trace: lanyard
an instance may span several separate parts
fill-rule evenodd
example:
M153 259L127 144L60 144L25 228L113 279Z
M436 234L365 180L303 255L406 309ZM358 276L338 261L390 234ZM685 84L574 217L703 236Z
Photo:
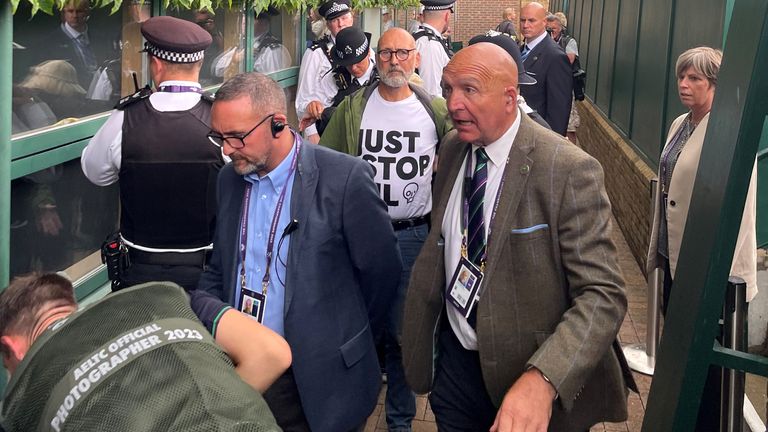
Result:
M266 296L268 287L270 280L270 272L274 243L278 223L291 175L295 172L301 145L298 135L294 134L294 143L296 147L291 163L286 182L279 196L270 227L266 252L266 262L265 273L262 282L262 295ZM241 269L240 273L241 281L241 289L246 287L246 276L245 269L246 263L247 241L248 219L250 198L251 196L252 183L248 182L244 194L244 208L241 220L240 239L241 263Z
M472 168L472 162L473 156L472 147L470 146L467 152L464 177L462 204L462 236L461 253L464 258L468 260L468 253L467 249L469 202L471 192ZM486 263L488 247L491 236L491 227L496 216L500 200L500 196L504 186L506 174L506 165L509 160L508 157L503 168L501 180L495 197L494 204L490 220L486 229L486 238L488 239L485 250L481 258L480 270L483 271Z
M191 92L202 94L203 92L201 88L196 86L171 85L170 85L165 85L158 88L158 92L178 93Z

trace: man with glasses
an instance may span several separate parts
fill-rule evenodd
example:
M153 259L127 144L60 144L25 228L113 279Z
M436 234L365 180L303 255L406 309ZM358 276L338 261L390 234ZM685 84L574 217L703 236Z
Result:
M440 84L443 69L453 55L448 40L441 35L450 29L450 20L453 13L453 6L456 0L422 0L421 2L424 7L423 22L413 36L416 41L416 47L421 57L421 62L418 72L424 82L423 87L431 94L435 96L442 96Z
M209 257L215 226L215 179L223 163L220 150L210 144L205 136L210 127L211 98L203 93L198 80L205 50L212 42L211 35L195 23L168 16L158 16L145 21L141 27L153 82L159 83L156 93L147 88L121 100L116 109L83 151L81 163L84 174L93 183L100 186L111 185L119 180L121 201L120 234L130 259L130 266L117 278L113 279L113 290L140 283L159 280L170 280L189 290L194 288Z
M447 111L444 99L430 96L425 90L407 81L419 64L420 54L416 51L414 38L404 29L392 28L379 38L377 60L381 80L355 93L340 104L323 134L319 144L353 155L359 155L374 167L374 178L379 190L379 194L386 204L397 239L403 263L397 297L388 317L384 343L387 378L386 413L389 431L410 431L415 411L415 396L405 382L399 340L403 303L411 269L427 235L432 201L431 181L437 148L440 141L452 127L447 120Z
M377 402L381 381L374 340L381 335L400 277L401 264L391 224L374 185L371 167L362 161L303 141L295 130L286 127L287 111L285 94L278 84L264 75L254 72L233 77L218 90L212 112L212 130L208 135L233 161L222 169L218 182L218 223L211 264L202 276L198 290L192 293L192 304L209 328L216 324L218 315L231 305L285 337L292 351L293 365L265 394L265 398L283 430L326 432L361 430Z
M296 110L299 120L308 117L314 120L319 120L324 109L332 105L332 101L338 90L334 80L333 68L337 65L333 55L336 37L341 30L354 25L349 0L328 0L319 6L318 11L325 19L330 35L326 35L316 41L308 48L303 57L300 69L295 105ZM317 143L320 137L313 123L304 132L305 136L313 143Z

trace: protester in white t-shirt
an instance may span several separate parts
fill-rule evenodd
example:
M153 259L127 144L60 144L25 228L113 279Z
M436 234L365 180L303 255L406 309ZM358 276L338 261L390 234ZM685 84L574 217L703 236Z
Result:
M387 321L384 346L388 385L386 400L386 415L389 430L410 430L415 411L414 395L405 382L402 367L402 355L398 339L403 303L411 269L427 235L432 202L431 180L439 141L451 128L444 99L431 96L426 90L407 82L421 60L413 38L405 29L393 28L383 33L379 40L376 60L380 81L345 98L336 110L321 137L320 144L360 157L370 163L375 171L374 178L383 201L387 204L403 261L403 269L397 300ZM364 46L349 46L349 51L364 50ZM336 46L343 51L347 46Z

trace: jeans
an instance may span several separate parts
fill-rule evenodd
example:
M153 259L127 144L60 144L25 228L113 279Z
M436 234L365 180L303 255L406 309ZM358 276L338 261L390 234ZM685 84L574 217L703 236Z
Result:
M385 407L386 419L389 431L411 431L411 423L416 411L415 404L415 395L406 383L402 359L402 352L400 342L404 302L412 267L428 234L428 226L425 224L418 226L395 231L403 264L400 283L395 301L387 320L384 338L385 360L385 368L387 375L387 389L385 401Z

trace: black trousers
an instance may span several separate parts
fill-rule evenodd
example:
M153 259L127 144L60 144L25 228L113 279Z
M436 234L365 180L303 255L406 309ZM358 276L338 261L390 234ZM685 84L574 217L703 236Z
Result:
M297 386L291 368L290 368L275 381L263 395L278 424L284 432L311 432L303 410ZM349 432L354 432L363 431L365 426L365 421L363 424Z
M497 412L497 408L491 400L485 387L480 366L479 352L467 350L460 343L446 319L441 325L442 329L439 339L440 354L437 363L433 389L429 397L429 402L434 413L439 431L443 432L464 431L469 432L489 430L495 419Z
M155 281L171 281L181 286L188 291L196 289L201 274L203 270L203 266L169 265L147 264L133 262L129 268L125 270L121 277L121 289L143 283Z
M299 394L291 368L290 368L275 381L263 395L279 426L286 432L311 432L311 431L303 411Z

